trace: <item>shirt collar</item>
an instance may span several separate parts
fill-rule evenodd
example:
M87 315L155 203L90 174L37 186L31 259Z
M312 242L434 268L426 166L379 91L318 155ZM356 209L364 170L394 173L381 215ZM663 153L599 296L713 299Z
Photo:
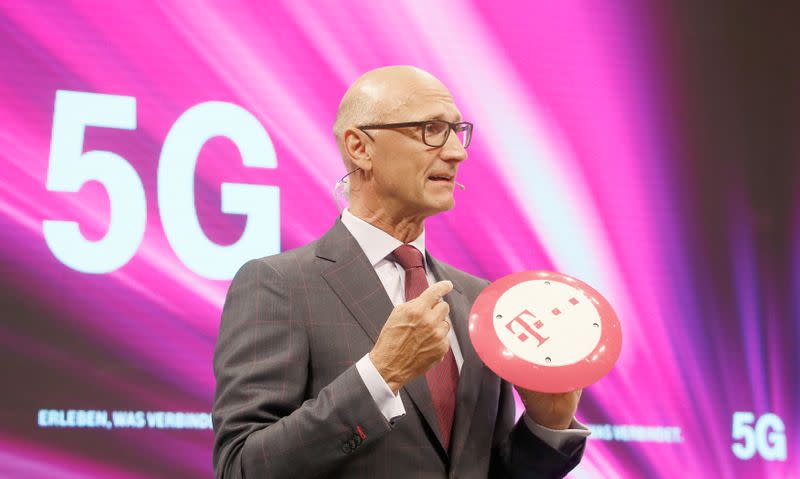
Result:
M380 261L384 259L403 243L386 232L359 218L350 213L349 209L345 209L342 213L341 221L355 239L364 252L373 267L377 265ZM424 228L420 235L408 244L416 248L425 256L425 235Z

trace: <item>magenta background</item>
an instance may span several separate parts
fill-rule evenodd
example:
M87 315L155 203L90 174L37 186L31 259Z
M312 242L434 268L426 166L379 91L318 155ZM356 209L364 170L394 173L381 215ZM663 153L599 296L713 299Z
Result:
M458 177L468 190L457 193L457 208L427 222L429 250L441 260L488 279L527 269L556 269L586 281L605 295L621 317L626 343L615 371L585 393L579 417L587 422L681 426L684 443L650 444L591 441L575 477L789 477L800 468L797 340L800 281L800 197L794 193L776 209L748 173L759 170L745 161L711 173L694 160L696 133L688 127L704 69L685 76L676 72L697 65L671 27L680 23L667 9L648 9L635 2L518 2L499 6L488 2L176 2L23 2L0 5L0 226L3 303L0 343L9 373L0 411L0 474L13 477L210 477L211 432L40 430L34 412L44 407L210 411L214 383L210 363L227 282L201 279L186 269L166 242L156 204L156 168L164 137L180 113L210 99L234 103L254 114L270 134L279 160L277 170L243 168L234 145L223 139L210 140L200 156L196 180L197 207L203 229L215 242L231 243L240 236L246 218L219 213L219 185L224 181L274 185L280 188L282 250L298 247L320 236L338 215L329 190L343 172L331 131L337 104L347 85L366 70L385 64L413 64L431 71L450 87L465 119L475 122L475 138ZM135 96L138 105L136 131L88 130L84 149L110 149L131 162L145 184L149 220L142 245L130 263L108 275L87 275L70 270L53 257L43 240L43 219L76 219L89 239L101 237L108 222L107 196L101 186L89 183L77 195L47 192L45 184L56 89ZM733 411L774 412L786 422L790 453L787 462L740 461L731 454L730 422ZM781 163L766 175L777 193L798 190L796 170ZM783 254L765 258L760 252L767 243Z

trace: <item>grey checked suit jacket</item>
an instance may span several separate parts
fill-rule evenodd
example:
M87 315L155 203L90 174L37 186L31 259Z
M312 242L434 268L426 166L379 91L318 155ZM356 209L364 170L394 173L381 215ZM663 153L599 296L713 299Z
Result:
M451 280L455 288L445 298L464 359L458 385L457 405L450 451L444 449L424 374L400 389L406 415L390 425L377 407L357 371L354 363L370 351L393 307L377 275L359 245L339 219L322 238L303 247L246 263L235 276L226 298L214 358L214 372L217 380L213 413L215 437L213 461L217 479L333 477L416 478L562 477L581 460L585 441L568 456L553 449L532 434L521 419L515 425L512 386L495 375L479 360L468 337L467 324L471 304L487 282L428 257L429 264L437 280Z

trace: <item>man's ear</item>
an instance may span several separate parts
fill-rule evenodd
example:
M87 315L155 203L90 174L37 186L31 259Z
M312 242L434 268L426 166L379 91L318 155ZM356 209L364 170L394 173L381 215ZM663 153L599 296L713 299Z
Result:
M345 153L354 166L360 168L364 171L370 171L372 167L372 145L364 132L355 128L348 128L343 135L343 141Z

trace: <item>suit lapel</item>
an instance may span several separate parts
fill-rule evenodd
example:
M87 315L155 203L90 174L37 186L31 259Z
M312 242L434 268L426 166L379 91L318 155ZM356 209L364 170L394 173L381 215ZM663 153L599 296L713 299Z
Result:
M428 260L434 275L438 280L450 280L454 285L453 291L444 298L450 306L450 315L463 359L457 392L456 410L451 438L451 447L450 451L451 461L455 462L464 447L475 408L480 387L482 364L473 347L468 332L468 317L471 306L469 300L463 293L461 286L447 272L447 267L428 255Z
M374 343L377 339L385 321L391 313L393 306L376 273L363 251L341 221L337 221L333 228L321 238L317 250L317 256L334 262L322 274L324 279L355 318Z
M359 323L373 343L376 342L383 325L394 308L376 272L361 248L341 221L337 221L333 228L320 239L317 249L317 256L333 262L322 274L323 278ZM421 375L408 383L402 388L421 413L436 437L436 441L441 453L446 453L443 447L436 414L425 377Z

